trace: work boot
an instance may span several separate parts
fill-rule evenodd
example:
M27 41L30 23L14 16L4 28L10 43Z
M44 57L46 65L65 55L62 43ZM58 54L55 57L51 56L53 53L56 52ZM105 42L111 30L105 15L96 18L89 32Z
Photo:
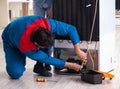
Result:
M49 71L51 70L51 66L46 64L45 63L45 68L48 72Z
M34 66L33 72L36 73L37 73L41 76L47 77L51 77L52 75L52 73L51 73L44 68L43 63L37 62Z

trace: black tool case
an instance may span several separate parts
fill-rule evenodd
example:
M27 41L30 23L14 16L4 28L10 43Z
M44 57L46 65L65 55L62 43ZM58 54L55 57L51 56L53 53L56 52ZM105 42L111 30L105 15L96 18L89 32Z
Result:
M102 74L92 70L85 70L87 71L83 71L81 74L81 80L92 84L101 84L102 82L102 77L103 75Z

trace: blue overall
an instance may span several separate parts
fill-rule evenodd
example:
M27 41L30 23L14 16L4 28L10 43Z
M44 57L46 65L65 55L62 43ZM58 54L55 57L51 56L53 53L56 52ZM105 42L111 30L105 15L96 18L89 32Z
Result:
M24 71L25 71L26 59L26 57L28 57L33 60L44 63L56 66L62 67L65 65L65 61L60 59L49 56L49 50L51 49L43 48L37 49L37 48L30 40L30 36L34 29L35 28L39 26L42 26L49 29L49 31L51 31L53 35L59 35L63 36L68 35L70 38L74 46L76 44L81 40L79 40L79 36L77 31L75 27L71 25L58 21L50 19L46 19L39 16L23 16L13 21L9 24L7 25L2 34L3 44L5 54L6 64L6 68L7 72L11 78L17 79L22 76Z

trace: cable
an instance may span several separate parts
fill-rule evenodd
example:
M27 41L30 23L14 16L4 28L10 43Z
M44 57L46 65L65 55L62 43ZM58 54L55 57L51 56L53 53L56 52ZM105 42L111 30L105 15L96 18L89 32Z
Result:
M93 33L95 22L97 11L97 5L98 7L97 3L98 5L98 0L96 0L95 6L95 10L93 20L91 31L90 37L89 41L87 45L87 49L86 53L90 56L91 61L93 65L92 67L93 71L95 67L94 64L95 66L94 61L89 48L89 44L90 44L92 39Z

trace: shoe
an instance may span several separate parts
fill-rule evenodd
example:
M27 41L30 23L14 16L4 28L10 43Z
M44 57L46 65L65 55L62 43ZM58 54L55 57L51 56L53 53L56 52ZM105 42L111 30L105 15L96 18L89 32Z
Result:
M45 67L40 67L36 65L35 64L33 72L36 73L37 73L41 76L47 77L51 77L52 75L52 73L51 73L44 68Z
M40 76L49 77L53 76L52 75L52 73L50 73L50 72L46 70L47 71L43 71L39 73Z
M49 71L51 70L51 66L46 64L45 63L45 68L48 72Z

